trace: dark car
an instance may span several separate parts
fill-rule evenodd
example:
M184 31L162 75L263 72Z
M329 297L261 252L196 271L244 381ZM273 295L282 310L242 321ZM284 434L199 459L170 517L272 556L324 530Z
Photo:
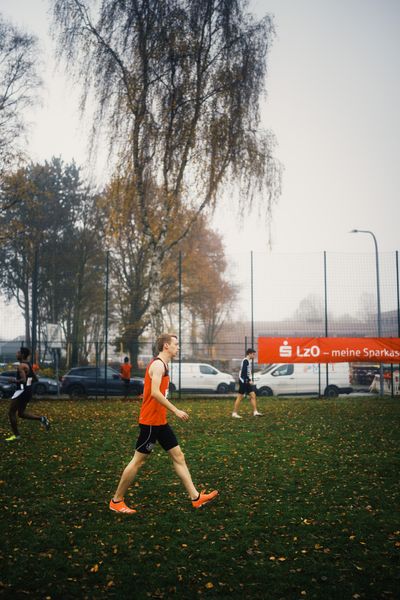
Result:
M73 397L85 395L100 395L121 396L125 396L126 392L125 384L118 372L110 367L106 368L107 378L106 380L104 367L77 367L70 370L62 379L61 393ZM143 393L144 382L143 378L137 377L132 377L127 391L130 396L136 396Z
M13 394L16 389L16 384L12 383L9 382L9 378L0 376L0 399L5 398L10 398Z
M38 381L33 383L32 388L32 394L36 395L57 394L58 385L57 380L47 377L43 377L39 375L38 377ZM17 374L17 371L4 371L0 373L0 377L5 379L12 378L16 378Z

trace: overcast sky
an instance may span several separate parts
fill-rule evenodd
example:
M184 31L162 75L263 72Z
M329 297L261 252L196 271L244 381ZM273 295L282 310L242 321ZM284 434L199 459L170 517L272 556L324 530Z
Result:
M399 189L400 123L400 0L251 0L248 7L259 16L273 14L277 34L268 58L267 97L262 109L263 125L275 133L278 144L276 155L284 166L282 195L273 215L272 232L272 253L322 252L373 253L372 239L366 235L351 235L347 232L353 228L373 230L377 237L380 251L386 252L400 249L399 237L400 209ZM29 139L29 153L33 160L43 161L54 155L83 164L86 160L85 129L79 119L76 93L60 72L55 72L49 35L48 0L0 0L0 9L3 15L38 36L43 52L43 76L45 80L42 106L31 115L32 127ZM215 216L214 225L224 237L228 254L246 250L265 251L267 233L262 224L263 220L255 211L243 225L225 205Z
M382 251L399 249L400 185L399 157L400 153L400 2L396 0L258 0L253 5L260 15L265 10L275 15L277 37L269 57L268 98L263 112L265 125L276 133L279 146L277 153L284 166L283 193L275 214L273 226L273 250L281 252L332 250L337 251L371 251L372 238L365 235L348 235L348 231L354 228L374 230Z
M316 251L323 250L369 252L372 241L368 236L348 235L351 228L371 229L376 233L381 251L399 250L399 236L396 225L400 222L400 171L398 167L400 152L400 2L396 0L251 0L250 9L258 15L273 14L277 35L268 59L267 99L263 106L263 125L275 132L278 141L277 156L284 165L283 192L273 220L273 251L280 252ZM42 160L55 155L84 164L86 159L86 137L78 116L77 95L60 72L55 73L51 57L52 43L49 36L48 0L0 0L3 14L38 36L43 49L45 85L42 108L34 113L29 148L33 159ZM240 245L265 250L265 232L256 213L249 227L236 227L234 219L227 223L225 210L223 219L218 213L214 222L225 238L228 252ZM257 235L251 234L254 226Z

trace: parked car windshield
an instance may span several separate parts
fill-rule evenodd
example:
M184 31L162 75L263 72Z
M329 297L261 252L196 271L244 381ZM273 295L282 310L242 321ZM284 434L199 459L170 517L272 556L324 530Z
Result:
M95 377L104 379L104 373L105 371L103 366L98 368L94 367L87 367L85 368L78 368L72 369L69 375L79 377L84 377L97 378ZM107 367L106 372L106 379L112 379L119 378L119 373L115 370L110 367Z
M113 369L108 367L107 370L106 375L107 379L119 378L120 377L118 372L117 371ZM103 377L104 375L104 369L103 371ZM100 372L102 371L100 367Z
M200 372L203 374L210 374L214 375L217 374L217 371L213 368L209 366L205 365L200 365Z
M286 365L282 365L273 371L272 374L274 376L285 376L293 374L294 370L293 364L284 364Z
M95 369L81 368L83 369L75 368L68 373L68 375L73 376L80 376L85 377L83 376L89 377L95 375Z
M256 374L260 374L263 375L270 371L274 366L274 363L270 363L272 364L269 364L263 369L258 373Z

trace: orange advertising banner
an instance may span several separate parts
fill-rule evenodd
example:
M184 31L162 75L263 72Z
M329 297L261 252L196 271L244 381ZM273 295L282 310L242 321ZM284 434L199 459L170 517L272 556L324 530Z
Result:
M258 363L322 363L345 362L373 362L396 363L400 362L400 338L322 338L258 337Z

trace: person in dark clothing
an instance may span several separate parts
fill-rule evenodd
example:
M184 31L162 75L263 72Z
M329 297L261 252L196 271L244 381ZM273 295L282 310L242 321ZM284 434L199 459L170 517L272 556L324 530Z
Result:
M17 383L17 389L12 398L9 410L9 419L13 433L10 437L6 438L7 443L19 440L20 436L17 423L17 413L20 418L39 421L48 432L50 428L50 423L47 417L34 415L26 412L26 407L32 397L32 383L38 380L37 378L30 362L29 363L30 350L25 347L21 347L16 356L19 361L16 379L10 378L10 381Z
M253 348L248 348L246 352L246 356L242 361L239 374L239 392L236 398L232 414L232 417L238 419L242 418L238 413L239 408L241 401L245 395L248 395L253 409L253 416L257 417L263 415L257 410L256 396L251 365L251 361L255 358L256 352Z

